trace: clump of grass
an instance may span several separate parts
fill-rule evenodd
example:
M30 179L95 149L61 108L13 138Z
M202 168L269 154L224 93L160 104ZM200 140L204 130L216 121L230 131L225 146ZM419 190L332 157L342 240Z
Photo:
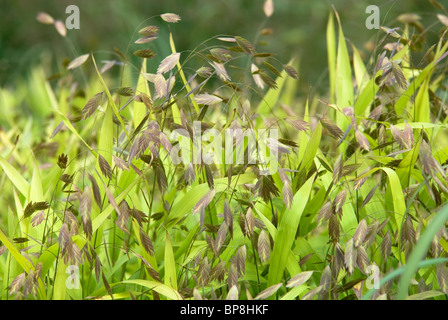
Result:
M132 65L130 56L117 50L115 59L101 62L97 54L84 54L66 63L66 73L53 88L46 80L38 92L51 106L44 126L39 130L41 140L31 136L31 129L13 128L0 134L5 147L0 148L5 210L2 218L0 272L3 299L383 299L424 298L445 299L448 291L446 209L442 207L448 194L446 138L446 25L442 28L439 39L416 65L415 57L426 31L411 35L413 20L403 19L404 30L383 28L376 54L366 62L354 45L349 52L337 12L330 13L327 31L330 82L328 96L295 100L295 84L300 74L297 61L280 62L270 53L259 51L258 45L240 36L215 36L189 52L177 52L172 33L167 40L159 36L160 26L157 22L140 28L133 52L142 64ZM243 163L233 164L194 158L188 151L198 131L194 123L201 123L201 130L214 129L224 138L226 129L277 129L282 135L268 143L278 151L278 169L265 174L267 163L250 163L251 145L243 139L232 138L235 159L239 150L245 155ZM168 41L172 52L153 67L147 66L157 55L152 46L155 41ZM81 90L73 76L83 68L94 72ZM368 287L374 269L383 277L379 288ZM161 14L162 23L181 23L179 14ZM136 85L125 82L130 71L139 73ZM173 163L171 155L174 148L187 162ZM206 152L213 143L199 139L199 147ZM9 103L14 103L14 93L2 88ZM113 68L120 68L121 77L108 76ZM181 139L173 136L174 131L183 133ZM5 118L11 126L14 117ZM403 272L400 283L395 278Z

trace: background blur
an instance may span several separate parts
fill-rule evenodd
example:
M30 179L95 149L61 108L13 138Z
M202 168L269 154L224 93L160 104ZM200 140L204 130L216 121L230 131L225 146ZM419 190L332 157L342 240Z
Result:
M136 32L143 26L154 24L161 26L160 38L165 36L165 40L156 41L154 50L160 58L169 54L168 41L168 27L172 30L178 51L193 49L202 42L218 34L239 35L253 41L261 28L273 28L273 34L262 38L266 41L264 50L257 44L258 51L265 51L275 53L279 60L286 63L294 56L298 56L300 60L300 83L303 88L313 87L326 80L326 47L325 30L330 8L333 4L340 15L346 37L359 48L365 48L364 54L369 55L367 42L376 40L379 34L378 30L368 30L365 26L365 21L368 15L364 12L368 5L374 4L379 6L381 11L381 24L389 27L403 26L395 20L399 14L411 12L420 14L424 26L436 21L435 15L437 11L428 0L397 0L393 1L357 0L274 0L275 12L267 21L263 11L264 0L132 0L125 1L111 0L94 1L87 0L0 0L0 86L12 86L17 79L26 77L32 66L38 64L44 64L47 77L56 72L64 58L72 59L81 54L91 52L96 54L112 52L114 47L126 52L131 56L137 45L132 43L138 38ZM39 11L43 11L64 22L67 16L64 9L73 3L80 8L80 30L68 30L66 38L61 37L52 26L38 23L35 18ZM158 17L145 22L147 18L167 12L178 13L182 19L180 23L167 25Z

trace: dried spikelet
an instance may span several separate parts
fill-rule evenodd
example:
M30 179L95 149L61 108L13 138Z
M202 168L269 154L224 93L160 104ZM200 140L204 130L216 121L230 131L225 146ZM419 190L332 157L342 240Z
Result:
M205 211L205 208L210 204L214 197L216 192L216 189L212 189L198 201L198 203L194 206L193 211L193 215L200 213L202 217L203 216Z
M334 214L333 208L333 204L330 199L329 201L326 201L319 211L317 218L317 224L320 225L324 223L330 219Z
M226 239L227 233L229 229L229 228L225 222L221 224L221 225L219 228L217 235L216 233L215 246L216 252L220 252L219 251L224 243L224 242Z
M263 82L267 84L270 89L278 89L278 86L275 80L267 74L264 70L260 69L258 73L263 81Z
M368 275L367 271L367 267L371 264L370 263L367 252L363 246L360 246L356 248L357 254L357 265L360 270L365 274Z
M212 237L208 234L206 234L206 242L208 246L213 252L216 257L219 257L219 254L217 249L216 248L215 243Z
M75 259L78 263L82 264L84 261L81 250L79 248L75 243L72 243L72 251Z
M151 25L146 27L145 27L139 30L138 33L143 36L150 37L156 36L157 35L159 31L159 27Z
M46 216L44 211L40 211L38 214L34 215L35 216L31 219L31 223L33 227L35 227L42 223L45 220Z
M0 256L6 252L7 250L7 249L5 245L1 245L3 246L0 246Z
M64 254L66 249L70 242L70 238L69 231L68 227L66 223L63 223L59 231L59 235L58 240L59 247L62 253L63 254Z
M121 96L133 96L134 93L132 88L130 87L121 87L116 90L116 93Z
M166 134L162 132L159 133L159 138L160 142L165 150L169 153L170 153L172 149L172 145L168 138Z
M228 226L231 237L233 238L233 216L232 212L230 208L230 205L226 197L224 204L224 220L227 225Z
M174 13L165 13L160 15L160 16L165 22L172 23L176 23L180 21L181 19L182 18L178 15Z
M401 231L401 241L403 242L407 242L410 244L415 244L416 242L416 233L410 215L408 214L405 219L405 221L403 227Z
M99 282L99 280L101 273L101 263L98 255L96 255L95 258L94 269L96 280L96 282Z
M332 261L333 262L332 266L332 270L336 275L340 273L339 272L344 265L344 253L340 244L336 242L335 246L335 250L334 255Z
M236 42L240 48L244 50L247 53L251 55L253 55L256 53L254 45L252 44L246 39L239 36L236 36L235 38Z
M379 230L378 229L378 225L379 225L378 221L375 221L373 224L369 225L367 229L367 233L364 240L364 246L366 249L370 247L374 242L377 234Z
M102 74L104 73L113 67L113 66L118 65L119 65L119 62L114 60L110 61L104 60L101 62L105 64L100 68L100 74Z
M327 130L330 135L337 139L341 139L344 135L344 132L335 124L328 118L322 118L319 120L323 127Z
M329 221L328 229L329 231L329 236L332 241L336 241L339 239L340 233L340 224L338 219L336 215L331 215Z
M298 131L305 131L309 129L309 123L303 120L291 118L285 118L285 121Z
M165 97L168 93L168 84L166 80L162 74L160 73L159 73L155 75L154 79L154 83L155 91L154 100L156 100Z
M90 215L92 207L92 201L91 197L90 188L86 186L83 193L82 193L80 205L80 209L81 219L84 231L88 239L91 239L93 229L92 228L92 223L90 217Z
M138 223L141 228L143 222L147 222L148 221L145 214L141 211L136 208L132 208L129 213L131 217L135 219Z
M145 251L152 256L154 255L154 248L151 240L148 235L144 232L143 228L140 227L139 230L139 234L141 242L141 244Z
M266 299L276 293L278 290L283 284L284 283L279 283L275 285L273 285L271 286L259 293L254 299L257 300L261 300Z
M57 19L54 23L54 25L57 31L61 36L65 37L67 32L65 25L62 21L58 20Z
M168 184L166 175L164 167L162 163L158 161L154 161L153 163L160 163L157 165L153 166L155 170L157 181L158 187L161 194L164 194L168 187Z
M440 22L444 25L448 27L448 17L444 15L440 14L437 14L437 17Z
M135 51L133 54L138 57L143 58L149 59L155 57L156 55L156 53L148 49L142 49Z
M367 177L362 177L364 178L354 180L354 184L353 188L355 191L360 189L367 179Z
M254 189L263 200L267 203L271 200L270 199L275 197L279 195L279 191L277 187L270 177L263 175L259 177Z
M92 175L88 174L88 179L90 180L94 197L94 199L100 209L101 212L102 210L102 202L100 190L98 185L95 179Z
M413 132L411 127L407 122L403 131L400 130L396 127L391 124L390 128L393 136L395 140L402 148L406 149L410 149L413 147L414 143L414 137Z
M328 292L330 288L332 280L331 277L331 273L332 275L331 269L329 265L327 265L324 269L321 276L320 285L322 288L319 293L318 298L318 300L328 300Z
M381 245L381 250L382 256L385 261L387 260L391 252L392 245L392 241L390 231L388 230L384 236Z
M211 280L217 280L218 282L222 282L224 279L227 272L225 261L221 261L211 270L210 275Z
M239 291L237 286L235 285L237 284L233 284L228 292L227 297L226 295L226 300L239 300Z
M90 56L90 54L83 54L85 55L78 56L78 57L74 59L68 64L67 69L70 70L77 68L86 62Z
M145 36L147 37L143 37L138 39L133 43L138 44L143 44L148 43L152 41L157 39L159 37L155 36Z
M358 143L361 147L362 148L367 151L370 151L370 144L368 140L361 131L357 130L355 132L355 137Z
M434 177L439 173L445 178L446 178L445 172L435 158L433 157L430 146L423 140L422 139L419 151L419 158L425 172L425 173Z
M272 73L278 77L282 77L281 73L276 69L273 65L266 61L263 61L263 65L272 72Z
M122 170L130 171L129 170L129 165L122 159L114 155L113 156L113 160L116 166Z
M347 193L347 189L344 189L335 197L333 205L334 205L334 212L336 213L340 213L342 212L342 208L345 202Z
M222 102L222 99L214 95L206 94L198 94L200 95L196 95L194 99L198 104L207 105L214 105L219 103Z
M305 272L301 272L290 279L287 283L286 287L289 288L297 287L303 284L312 276L313 272L314 271L303 271Z
M289 65L283 65L283 68L288 75L292 78L297 80L298 78L298 73L295 69L295 68Z
M257 249L258 247L258 254L262 263L266 263L269 259L271 250L269 237L265 230L262 230L258 238Z
M196 173L194 167L192 163L188 163L188 164L185 170L185 182L186 180L187 184L192 185L195 180L196 176Z
M104 92L101 92L96 94L90 99L88 101L82 110L82 115L81 119L84 120L88 118L96 111L100 104L102 99L103 93Z
M446 295L448 292L448 269L446 264L445 263L441 263L436 266L436 270L437 280L441 291L443 291Z
M210 265L208 262L208 258L206 256L202 261L198 268L197 274L198 282L199 286L206 286L208 283L210 278L210 274L211 270Z
M61 121L56 127L53 131L50 137L50 139L51 139L57 135L58 133L64 129L64 131L67 127L65 125L63 121Z
M244 245L239 248L236 257L235 255L237 266L237 268L240 276L244 275L245 274L246 256L246 246Z
M353 244L356 248L360 246L364 241L365 238L367 234L367 223L365 219L364 219L359 222L358 227L357 227L353 237Z
M212 69L207 67L200 67L196 72L196 74L203 78L205 78L207 79L211 77L213 73Z
M344 166L343 165L341 177L349 176L350 175L356 171L361 165L361 163L356 163L358 164L352 164Z
M344 259L345 265L347 270L350 274L353 273L355 266L356 268L357 251L353 244L353 240L352 238L347 241L345 251Z
M168 72L174 68L177 64L179 61L180 57L180 53L172 53L172 54L163 59L158 67L157 72L159 74Z
M157 130L158 129L152 128L151 129L147 129L141 133L140 137L134 141L134 142L129 152L129 160L128 158L129 165L135 157L136 158L137 158L141 156L146 150L149 146L150 142L157 143L157 145L160 141L159 138L159 134Z
M27 218L37 211L45 210L49 208L49 204L45 201L41 202L37 202L33 203L32 201L28 203L24 210L24 215L23 213L24 218Z
M117 221L115 222L120 229L125 232L129 234L129 232L126 227L127 224L130 216L130 212L131 210L126 200L122 200L119 205L119 212L120 214L117 213Z
M210 48L211 59L219 63L224 62L226 62L233 58L230 51L224 48L212 48L211 50Z
M10 286L9 287L9 294L12 295L19 293L24 283L25 279L25 272L24 272L20 274L12 281Z
M260 89L264 89L264 83L262 79L258 73L259 73L259 69L258 68L255 64L251 64L251 71L253 79L255 83Z
M266 16L267 17L271 17L274 12L274 5L273 0L265 0L263 7L263 10Z
M120 210L111 191L110 190L104 183L103 185L106 193L106 197L107 197L109 202L119 216L121 214Z
M58 163L57 161L58 166L62 169L65 169L67 166L68 160L68 156L66 154L62 153L62 154L58 156Z
M336 185L339 181L340 180L342 175L343 161L343 154L341 153L336 160L334 165L333 172L333 184Z
M323 288L321 285L311 290L303 296L301 300L312 300L313 297L320 292Z
M36 290L35 290L34 271L31 269L25 279L23 286L23 290L22 292L24 297L29 297L30 293L31 294L35 295Z
M238 271L237 263L235 259L233 259L230 265L228 275L227 283L229 288L237 285L239 276Z
M36 17L36 20L41 23L46 24L54 24L54 18L47 13L43 12L39 12Z
M291 182L289 178L285 172L281 169L278 170L281 180L283 184L282 190L283 200L288 209L291 209L293 200L293 194L292 189Z
M220 80L224 82L231 81L231 80L225 68L224 64L215 62L213 61L211 64L215 70L217 75Z
M393 62L392 61L391 66L393 75L398 84L402 89L406 89L408 85L406 78L402 70L398 65L397 63Z
M375 188L372 188L363 201L361 205L361 208L363 208L372 198L375 193L376 190L378 186L377 185L373 187Z
M254 230L255 222L253 210L250 207L247 211L245 216L244 217L244 227L243 234L246 236L252 237Z

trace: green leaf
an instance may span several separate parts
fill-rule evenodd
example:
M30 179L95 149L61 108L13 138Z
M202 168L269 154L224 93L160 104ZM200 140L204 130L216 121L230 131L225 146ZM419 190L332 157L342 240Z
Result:
M30 185L15 168L4 159L5 158L0 157L0 165L10 180L18 190L24 197L28 199L30 194L30 189L31 189Z
M165 272L164 283L170 287L176 290L177 290L177 283L176 266L176 262L174 256L172 244L168 231L166 232L165 245L165 257L164 255Z
M436 235L439 231L441 227L445 225L445 224L448 219L448 205L445 205L431 220L427 228L423 232L416 244L404 267L405 269L399 283L398 288L397 299L402 300L406 298L408 294L408 288L412 278L417 270L420 262L426 255L431 243Z
M268 287L281 282L287 262L288 256L295 238L301 217L310 196L315 177L313 174L297 192L294 196L291 210L286 209L282 216L271 257L271 262L268 275Z
M166 285L159 282L146 280L126 280L124 281L119 282L122 283L128 283L143 286L151 290L153 290L160 294L161 294L168 298L172 300L183 300L182 296L180 295L178 291L169 286Z

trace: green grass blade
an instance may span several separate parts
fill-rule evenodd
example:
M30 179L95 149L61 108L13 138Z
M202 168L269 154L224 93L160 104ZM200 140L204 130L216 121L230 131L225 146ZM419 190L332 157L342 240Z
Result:
M5 158L0 157L0 165L3 169L3 170L14 185L23 196L28 199L30 194L30 189L31 189L30 185L16 169L4 159Z
M155 281L143 280L126 280L124 281L119 282L122 283L127 283L139 285L155 291L162 295L163 295L168 298L174 300L183 300L182 296L176 290L171 287L161 283Z
M191 88L189 85L182 68L180 62L178 62L177 65L178 70L184 85L185 85L185 89L187 92L191 92ZM194 99L194 95L192 92L189 96L190 100L194 107L196 112L199 114L200 110L198 105L196 101ZM170 46L172 53L176 53L177 52L175 46L172 34L170 31L170 39L169 37Z
M406 298L408 294L408 288L412 278L417 270L420 262L426 255L431 243L441 227L445 225L445 224L448 219L448 206L444 206L440 212L435 215L432 219L428 226L424 231L422 235L415 246L408 260L406 265L404 267L405 269L399 283L397 297L398 300L402 300Z
M166 234L165 245L165 257L164 255L165 272L164 283L170 287L171 287L176 290L177 290L177 283L176 262L174 256L172 244L170 236L167 230Z
M389 273L388 275L381 279L378 285L379 288L388 282L399 276L403 274L405 270L405 266L403 266ZM429 259L424 261L419 262L416 266L416 270L420 268L428 267L434 265L436 265L440 263L444 263L448 262L448 258L437 258L433 259ZM363 295L362 300L369 300L378 289L372 288L367 293ZM402 299L406 298L406 291L405 294L403 298ZM407 287L406 285L406 289L407 291Z
M301 216L306 205L311 192L315 177L313 174L297 192L294 196L291 210L286 209L281 218L276 239L272 253L268 276L268 286L281 282L289 254L288 254L291 249L299 224Z
M129 141L131 140L129 135L126 129L125 125L116 105L106 84L97 67L96 62L93 55L91 55L94 66L101 84L102 84L103 88L106 93L109 103L112 107L113 111L119 122Z
M288 76L285 70L283 70L280 77L275 80L277 84L277 88L271 88L267 91L265 95L257 107L257 113L264 116L272 114L275 105L279 99L286 82L292 80ZM292 60L287 64L291 65L295 62Z
M336 43L336 34L334 26L334 14L330 11L326 32L327 47L328 67L329 74L330 92L330 103L335 103L336 81L336 54L337 50Z

